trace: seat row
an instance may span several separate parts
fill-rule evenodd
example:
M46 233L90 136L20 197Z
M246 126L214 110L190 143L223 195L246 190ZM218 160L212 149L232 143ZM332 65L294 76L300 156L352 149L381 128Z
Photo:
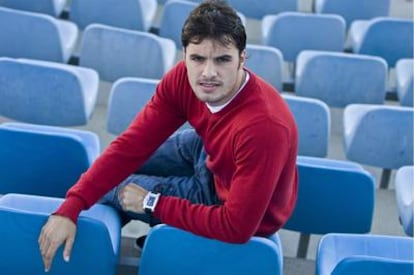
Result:
M8 33L7 40L19 39L21 35L37 40L56 29L50 36L55 36L54 40L69 40L74 43L78 35L78 29L84 30L88 25L97 23L120 28L147 32L149 28L147 24L136 22L145 21L146 17L154 17L156 6L155 0L132 1L128 4L120 5L113 0L108 0L106 4L101 1L76 1L71 2L70 15L74 17L72 21L62 21L48 15L5 8L0 8L0 17L6 24L2 24L1 33ZM263 44L277 47L281 50L286 61L293 62L300 51L304 49L343 51L345 46L345 40L347 31L345 19L339 14L323 13L307 13L295 11L286 11L273 14L268 14L261 19L261 35ZM412 20L380 16L358 16L356 17L370 20L352 20L349 30L351 49L354 53L375 55L383 57L390 67L394 67L397 60L403 58L412 58L413 45L412 38L414 21ZM180 32L185 19L191 10L197 5L193 2L182 0L170 0L164 5L160 20L159 35L174 40L178 49L181 49ZM249 5L250 9L244 9L239 14L244 18L244 12L252 12L252 7L264 8L260 5ZM38 26L35 33L31 27L35 22ZM9 22L19 22L18 27L14 24L7 24ZM393 38L397 43L387 43ZM67 55L72 47L66 47ZM17 7L10 4L3 4L6 6ZM141 17L131 13L141 13ZM317 8L324 4L316 4ZM240 5L234 1L234 6ZM67 25L64 31L62 25ZM29 28L33 31L28 33ZM358 7L358 3L353 5ZM64 63L68 59L63 59ZM135 24L140 26L131 26Z
M0 194L5 194L0 200L1 233L3 245L0 251L1 259L0 268L7 273L25 273L35 274L43 272L37 241L38 234L43 223L62 201L63 196L71 185L89 166L99 154L99 142L95 133L82 130L9 122L0 125L0 141L4 146L0 147L0 175L3 175ZM392 271L413 267L413 238L385 236L374 236L370 234L375 202L375 184L372 175L354 162L299 156L297 161L300 181L297 205L284 229L301 233L301 240L298 247L298 257L306 257L308 240L312 234L324 235L333 233L322 238L318 253L318 274L330 274L324 272L333 270L338 262L349 261L351 265L355 263L354 255L365 255L356 262L370 266L387 265ZM201 261L211 260L207 270L219 274L249 274L253 270L261 270L260 274L282 274L283 256L280 239L277 234L269 238L255 237L244 245L233 245L203 238L163 224L152 229L145 245L139 267L140 274L160 274L167 269L169 274L192 274ZM102 274L115 274L120 255L121 226L118 215L111 207L98 204L89 210L83 212L79 220L77 240L70 263L65 263L59 255L53 264L52 273L65 274L98 272ZM414 195L406 191L412 189L413 166L407 166L398 170L396 181L396 193L401 222L406 233L412 236L413 205ZM235 264L231 258L246 259ZM185 261L188 255L192 255L192 261ZM100 260L106 265L95 265ZM23 260L25 265L17 264ZM350 234L342 236L337 233Z
M77 15L71 16L71 20L78 22L80 18L103 18L108 20L117 18L119 22L128 21L137 21L144 13L147 18L146 22L152 22L155 4L164 5L172 1L164 0L125 1L116 4L121 7L116 10L105 8L106 7L113 7L114 2L110 0L100 1L87 1L90 3L84 3L84 1L74 0L69 3L65 0L44 0L38 3L34 3L22 0L2 0L1 5L6 7L48 14L57 17L61 16L66 8ZM363 2L355 0L315 0L313 3L312 11L316 13L331 13L338 14L345 18L348 26L353 20L368 19L381 16L388 16L390 12L390 0L384 0L373 2L368 0ZM299 11L299 0L268 1L270 0L262 1L260 5L252 5L252 0L230 0L229 3L236 9L250 18L256 19L260 19L269 14L275 14L286 11ZM202 2L199 0L189 0L196 3ZM135 25L135 29L141 29L137 25ZM130 20L130 18L135 18L135 20Z
M323 68L320 76L324 81L327 75L325 71L334 68L337 76L331 79L331 83L343 83L343 90L354 92L354 95L340 101L326 98L326 89L310 89L312 93L322 93L313 97L324 97L330 105L343 105L359 97L354 103L377 103L384 100L389 81L388 69L395 66L402 59L413 58L412 42L413 22L396 22L401 19L385 19L393 26L388 26L388 32L392 32L394 38L396 33L403 36L407 41L396 38L399 43L389 43L384 31L373 31L374 36L387 43L379 43L372 40L366 44L375 48L376 53L370 50L358 51L358 54L343 54L339 41L343 41L342 23L334 23L337 18L327 15L323 18L311 18L316 15L296 14L267 15L263 20L264 45L256 45L250 44L247 48L251 60L246 64L280 90L283 90L283 84L292 82L283 75L285 63L293 63L297 67L304 68L299 62L306 59L299 54L307 50L330 51L332 55L326 62L333 65ZM159 78L178 60L177 46L180 42L180 29L182 24L168 23L159 32L164 36L159 36L148 33L96 24L89 25L84 31L81 39L78 54L73 53L78 35L77 27L71 22L49 18L45 15L35 14L0 7L0 21L4 20L0 28L0 39L10 42L0 44L0 56L36 59L65 63L71 59L71 63L94 69L98 72L101 80L112 82L121 77L136 77ZM396 83L400 103L412 106L412 90L409 85ZM408 84L413 72L403 73L410 69L410 64L396 68L398 75L406 75L404 82ZM171 19L179 17L183 21L186 16L173 8L167 17ZM296 79L303 71L292 69L290 74L296 89ZM366 93L360 93L360 89L366 90L368 83L374 83ZM183 13L189 13L195 3L190 5ZM360 81L349 81L348 76L352 79L362 80L365 84L361 86ZM313 26L326 31L312 31ZM355 36L355 41L362 38L360 34ZM316 37L315 32L327 37ZM172 1L165 5L173 5L176 1ZM19 24L6 23L19 21ZM293 25L296 32L290 31ZM34 25L39 32L33 31ZM372 73L367 74L365 70L372 71ZM367 48L361 44L360 49ZM382 59L386 66L380 64ZM378 56L376 60L371 54ZM171 40L175 42L175 49ZM348 73L342 76L343 71ZM345 94L339 90L340 95ZM55 20L55 24L50 23Z
M388 18L375 18L372 22L382 21L377 24L393 33L392 38L396 33L403 36L397 43L388 43L388 37L383 30L372 30L372 39L366 39L367 47L362 45L362 32L350 37L360 49L371 48L373 49L357 51L358 54L343 54L341 44L344 39L343 24L335 15L323 15L323 18L313 14L297 13L284 13L277 15L268 15L262 21L263 45L248 45L247 49L251 60L246 64L280 90L291 81L283 75L285 62L296 65L291 71L294 85L299 87L298 92L324 100L331 106L342 106L348 103L378 103L384 101L389 82L388 69L396 66L396 62L407 59L412 60L412 36L414 21ZM96 24L88 25L80 41L79 53L73 54L78 35L77 27L71 22L54 19L43 15L4 8L0 8L0 21L4 19L4 24L0 24L0 37L9 42L0 45L0 56L36 59L65 63L71 59L71 63L94 69L99 73L100 80L112 82L122 77L136 77L159 78L178 60L177 47L180 43L180 30L183 22L171 23L167 20L179 17L182 22L195 4L169 1L165 8L171 6L169 13L165 11L166 23L161 23L160 36L142 32ZM299 55L305 50L330 51L332 56L325 62L332 65L318 65L321 71L319 76L323 82L322 88L316 80L308 81L306 76L295 80L303 74L296 67L303 68L309 58ZM409 72L411 60L406 66L400 65L396 70L399 76L403 75L404 80L397 79L396 88L400 102L404 105L412 105L412 90L409 83L413 73ZM336 93L340 98L334 98L329 83L326 83L326 70L337 73L328 79L332 83L342 83L341 90ZM354 25L361 25L368 35L371 23L357 21ZM304 78L306 83L311 83L309 88L301 89ZM33 25L37 26L38 34L32 30ZM19 22L19 24L10 24L6 22ZM311 71L318 69L309 66ZM290 31L293 26L296 32ZM316 31L323 28L324 32ZM171 40L175 42L175 49ZM315 34L323 36L318 38Z
M375 78L381 79L384 74L385 65L381 60L361 59L351 65L346 56L331 53L325 54L309 51L301 54L307 65L301 65L302 61L298 61L297 95L282 94L294 115L299 129L299 155L323 157L328 156L331 121L330 106L344 107L344 139L346 158L363 164L382 168L386 171L381 186L386 187L389 181L390 171L405 165L412 165L413 138L412 133L413 107L383 105L385 80L380 80L376 87ZM98 90L98 76L95 70L78 66L34 60L22 59L0 58L0 71L2 78L0 85L0 115L14 120L31 123L60 126L73 126L86 125L94 112ZM146 78L121 78L112 85L108 108L107 131L116 135L123 131L152 95L159 80ZM348 99L347 104L334 105L339 98ZM372 79L364 76L364 71L370 71ZM344 67L355 66L353 73ZM340 60L344 61L343 68L339 69ZM332 58L335 61L331 64L325 60ZM365 99L377 97L376 101ZM375 70L379 70L379 77L375 74ZM310 94L317 90L318 94Z

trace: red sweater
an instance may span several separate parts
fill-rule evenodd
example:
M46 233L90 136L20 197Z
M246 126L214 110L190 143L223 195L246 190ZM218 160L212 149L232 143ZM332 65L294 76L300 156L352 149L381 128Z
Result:
M95 162L92 166L67 193L67 198L55 214L70 217L75 223L81 210L89 208L100 198L132 173L187 119L202 139L208 156L207 166L214 176L214 183L218 196L224 204L211 206L190 203L190 201L176 197L162 196L153 214L164 223L207 237L234 243L242 243L248 241L253 235L264 236L270 235L282 227L293 211L297 194L297 179L296 160L298 141L297 131L293 117L284 101L275 89L251 72L251 77L243 89L227 106L217 113L212 114L203 102L198 100L190 87L185 64L180 61L163 79L157 87L155 95L126 131L110 144L108 148Z

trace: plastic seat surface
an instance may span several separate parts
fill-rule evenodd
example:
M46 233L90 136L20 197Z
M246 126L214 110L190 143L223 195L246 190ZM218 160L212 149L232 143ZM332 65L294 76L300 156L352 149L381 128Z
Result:
M182 45L181 40L181 31L183 26L186 19L190 13L198 4L194 2L181 0L168 0L163 7L162 13L160 18L159 35L162 37L168 38L174 41L177 49L181 49Z
M107 131L113 134L118 135L125 130L138 113L151 98L155 92L156 86L160 80L139 78L122 78L115 82L111 90L108 108L107 121Z
M413 95L414 91L414 59L400 59L397 63L395 69L395 74L397 89L398 98L400 105L405 106L409 106L413 107L414 103Z
M246 45L247 56L246 63L245 62L246 67L264 79L280 92L282 92L283 88L283 82L282 77L284 62L282 53L275 47L260 45L250 44Z
M301 96L315 98L323 101L331 107L343 108L348 105L353 103L384 104L386 95L388 78L388 67L386 62L381 58L372 56L322 51L311 51L305 50L299 54L296 61L295 82L295 94Z
M299 183L298 196L296 206L292 215L283 228L307 234L324 234L333 232L354 233L368 233L371 229L374 208L375 196L375 184L372 175L363 169L362 166L352 162L302 156L298 156L297 162L299 174Z
M349 30L349 35L351 48L354 53L378 56L384 58L388 64L390 68L394 68L398 60L404 58L413 58L414 54L413 49L414 20L389 17L378 17L370 20L357 20L353 22Z
M414 241L412 238L396 236L377 235L369 234L327 234L321 238L317 249L316 264L316 275L322 275L363 274L370 275L381 274L379 275L398 274L411 274L414 267L414 257L413 253L414 245Z
M139 272L140 275L156 274L178 274L182 275L199 274L224 274L228 275L233 274L237 275L252 274L282 274L283 264L283 255L279 236L275 234L268 238L260 237L252 237L251 240L244 244L232 244L219 241L198 236L180 229L162 224L154 227L150 232L146 240L141 257Z
M403 166L397 170L395 178L395 193L397 205L400 221L405 233L409 236L414 236L413 222L414 224L414 166Z
M156 13L157 5L157 0L124 0L120 1L114 0L71 0L70 5L70 20L76 23L80 29L84 29L91 24L102 24L115 27L143 31L148 31L152 25Z
M79 65L85 67L91 68L97 71L101 80L113 82L122 77L138 77L160 79L173 65L175 61L176 47L172 40L160 37L150 33L138 31L129 30L96 24L91 24L85 30L81 44Z
M9 8L35 12L48 14L56 17L60 16L66 4L66 0L38 0L34 1L20 0L0 0L0 6L3 6Z
M2 243L0 250L1 259L0 268L3 274L45 274L38 243L38 236L49 215L62 203L62 199L47 197L18 194L8 194L0 198L0 217L1 223L0 232ZM70 260L67 264L63 259L63 246L58 249L49 274L57 274L61 275L68 274L116 274L120 252L121 230L120 220L116 211L111 207L97 204L88 210L82 212L78 220L75 243L72 250Z
M323 102L317 99L295 96L284 94L282 95L293 114L299 133L299 149L298 154L303 156L326 157L329 149L329 142L331 130L331 117L329 107Z
M282 52L284 60L290 62L295 62L298 54L303 50L318 50L337 51L342 52L344 48L345 34L345 22L343 18L338 15L330 14L313 14L298 12L283 12L276 15L266 15L261 21L261 30L262 44L272 46L277 48Z
M22 122L60 126L78 126L87 124L94 110L98 91L98 86L99 80L98 75L94 70L60 63L37 60L22 59L0 58L0 115Z
M255 19L260 20L265 16L269 14L277 14L282 12L293 11L293 12L298 11L299 1L297 0L281 0L277 1L269 0L262 0L259 6L256 1L252 0L230 0L227 2L238 11L244 14L246 17Z
M57 19L49 15L34 12L30 12L0 7L0 41L4 41L0 45L0 56L4 56L16 58L25 58L67 63L72 54L79 34L78 29L74 23L67 21Z
M0 139L2 146L0 146L0 194L15 193L30 194L57 197L64 197L68 189L79 179L80 175L88 169L91 164L96 158L99 152L99 140L96 134L82 130L70 129L62 129L55 127L13 123L0 124Z
M365 20L377 17L384 16L388 16L390 12L390 0L378 0L374 1L368 0L315 0L314 3L315 12L320 13L327 13L338 14L342 16L345 20L348 28L352 22L356 20Z
M404 165L413 165L413 126L414 112L413 108L407 107L384 105L360 104L351 104L344 108L343 120L344 146L345 154L347 159L363 164L380 168L393 169L397 169Z

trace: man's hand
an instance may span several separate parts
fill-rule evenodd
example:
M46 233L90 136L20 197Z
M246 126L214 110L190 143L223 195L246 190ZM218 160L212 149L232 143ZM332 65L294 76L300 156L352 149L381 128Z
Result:
M132 183L130 183L120 190L118 197L120 203L124 211L129 211L134 212L140 214L144 213L144 211L142 207L143 205L143 200L148 192L148 191L136 184Z
M75 237L76 231L76 225L69 218L57 215L53 215L49 217L47 222L42 229L38 240L41 254L45 269L47 273L50 269L51 265L57 249L65 242L65 245L63 253L63 257L66 262L68 262L70 258L71 251Z

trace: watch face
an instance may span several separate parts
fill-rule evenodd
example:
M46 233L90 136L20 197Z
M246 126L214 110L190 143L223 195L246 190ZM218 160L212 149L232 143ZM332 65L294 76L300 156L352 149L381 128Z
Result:
M149 196L147 203L147 204L148 207L152 207L154 205L156 198L155 196Z

